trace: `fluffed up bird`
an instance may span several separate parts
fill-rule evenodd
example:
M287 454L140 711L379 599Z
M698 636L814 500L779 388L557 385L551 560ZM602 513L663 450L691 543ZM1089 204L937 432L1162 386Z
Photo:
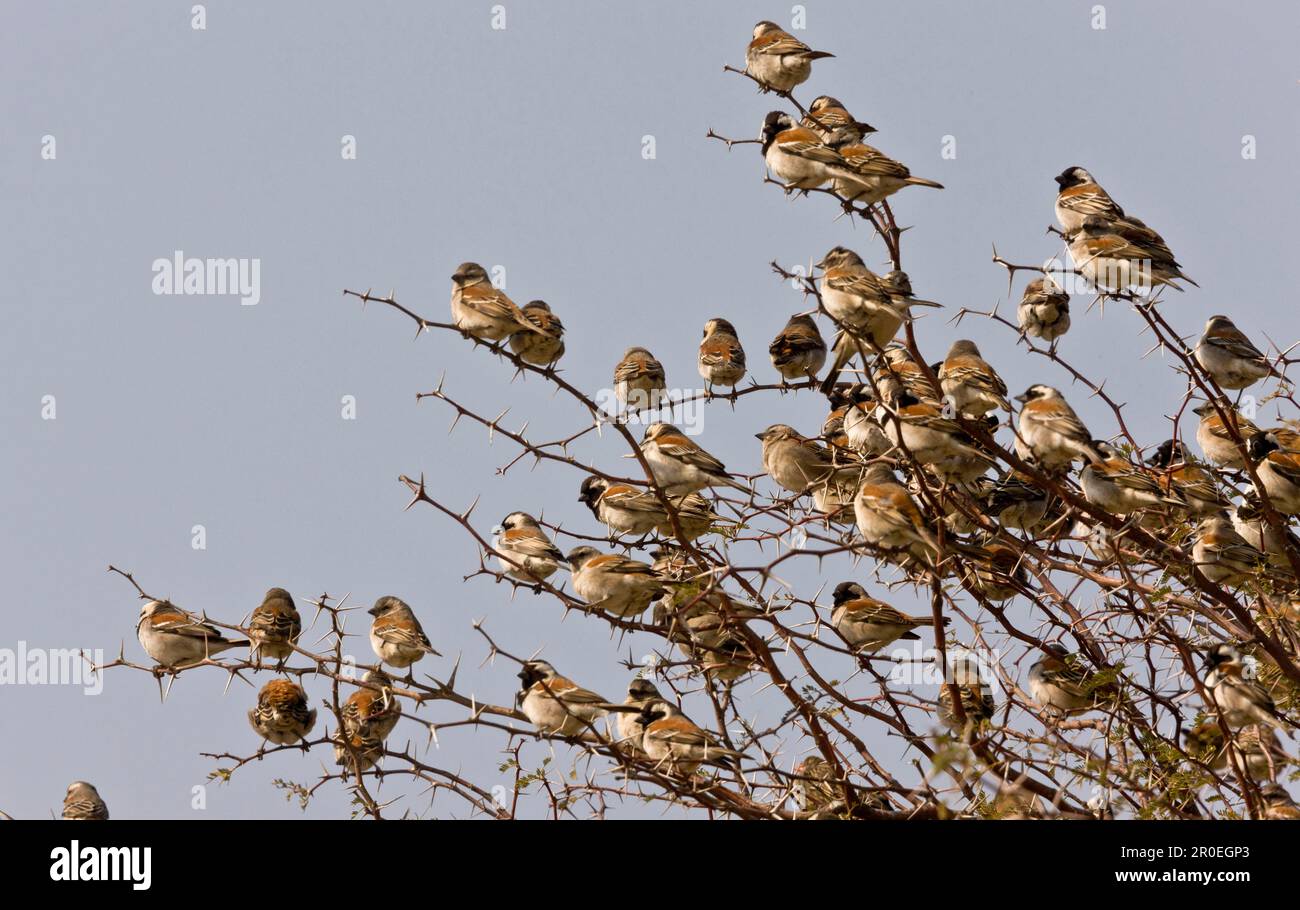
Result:
M1206 517L1198 524L1192 550L1193 562L1203 575L1213 583L1236 587L1255 577L1265 562L1263 555L1238 533L1225 513Z
M904 486L900 484L887 464L875 463L867 466L854 505L857 528L867 544L885 550L906 550L911 556L934 565L940 551L939 543L927 525L925 517Z
M1224 642L1210 647L1205 659L1205 666L1209 671L1203 683L1214 706L1218 707L1227 722L1235 728L1254 723L1263 723L1284 731L1289 723L1280 715L1272 698L1259 682L1246 674L1246 664L1241 651L1234 645Z
M812 316L805 314L794 314L769 346L770 360L785 381L814 380L824 364L827 356L827 346Z
M812 61L835 56L828 52L814 51L772 22L764 20L757 23L753 29L752 38L746 50L746 72L758 81L763 91L773 90L783 93L787 93L810 77Z
M1231 390L1244 389L1269 376L1284 379L1267 357L1238 329L1228 316L1214 314L1207 322L1194 351L1195 359L1212 377L1221 388Z
M84 781L74 781L68 787L63 801L62 818L66 820L109 820L109 810L94 785Z
M292 745L304 739L314 727L318 711L309 707L307 695L301 686L287 679L276 678L271 680L260 690L256 706L248 712L248 721L255 731L267 741L276 745Z
M1218 467L1240 470L1244 469L1246 461L1243 449L1248 453L1250 440L1262 432L1255 424L1231 408L1225 408L1224 412L1227 416L1227 423L1220 415L1212 402L1206 401L1194 408L1192 412L1199 417L1196 438L1205 458ZM1240 446L1236 438L1241 440Z
M602 554L592 546L579 546L567 555L572 571L572 581L575 592L591 607L621 618L637 616L645 611L653 601L663 595L667 589L666 581L650 565L615 554Z
M463 332L484 341L497 342L521 330L540 335L547 335L545 331L526 317L504 292L494 287L485 269L477 263L465 262L460 265L452 276L453 286L451 301L451 309L454 325Z
M527 513L516 511L505 517L500 525L493 528L493 546L500 571L509 577L522 582L533 583L546 580L566 561L564 556L542 529L536 519Z
M179 668L197 663L231 649L250 646L249 640L228 640L213 626L202 622L167 601L154 601L147 602L142 608L137 630L139 640L146 653L160 665L171 668Z
M965 339L959 339L952 344L938 372L938 376L942 390L956 410L963 415L978 418L998 408L1011 412L1006 385L989 363L983 359L975 342Z
M524 361L537 366L551 366L563 356L565 349L563 340L564 326L544 300L533 300L523 306L521 311L525 319L543 331L520 330L510 335L509 348Z
M723 463L705 451L671 424L657 422L646 428L640 448L657 484L668 494L683 495L711 486L728 486L749 494L751 489L728 474Z
M743 757L741 753L723 746L715 735L701 728L684 715L676 705L665 700L650 701L643 709L640 721L644 727L643 748L650 760L666 773L682 776L694 774L701 764L710 763L734 765Z
M961 732L964 737L990 723L997 709L997 705L992 686L985 682L972 681L967 683L943 683L940 687L937 710L940 720L954 732ZM953 687L957 689L965 719L958 716L954 703L952 691Z
M609 713L611 706L604 698L559 675L553 666L545 660L532 660L525 662L517 677L521 680L521 688L517 696L517 702L528 720L543 734L576 737L588 732L595 721Z
M248 626L252 645L252 655L282 661L291 655L301 633L301 619L291 595L285 589L276 587L267 591L263 601L253 612Z
M442 656L432 646L410 606L396 596L381 596L367 612L374 617L369 635L369 639L373 650L380 660L396 668L408 668L428 654Z
M391 690L391 681L386 674L368 671L362 680L380 686L380 691L365 687L358 687L349 697L342 708L342 727L333 737L335 762L339 767L352 768L354 761L359 772L365 772L374 766L383 755L385 742L401 716L400 704Z
M665 371L661 363L644 347L634 346L628 348L614 370L613 377L614 389L617 400L628 409L636 411L659 408L667 399Z
M801 494L831 478L837 466L835 455L826 445L818 440L805 437L786 424L773 424L755 436L762 442L762 460L764 469L775 483L791 493Z
M1055 471L1066 469L1076 458L1088 461L1103 461L1107 458L1093 443L1091 434L1058 390L1047 385L1035 384L1015 399L1023 404L1018 418L1018 433L1015 443L1016 453L1020 458L1034 463L1044 470Z
M698 371L712 391L712 386L718 385L735 387L743 378L746 372L746 356L735 329L729 321L721 318L712 318L705 324L698 354Z
M1069 295L1049 276L1042 276L1031 281L1026 285L1017 308L1018 325L1027 335L1053 343L1070 329Z
M1049 713L1063 715L1082 713L1113 703L1116 697L1116 687L1104 675L1090 672L1083 664L1079 656L1071 653L1061 642L1053 642L1044 646L1045 652L1031 665L1028 679L1030 692L1035 701Z
M834 607L830 622L853 649L874 653L897 640L919 640L920 636L912 630L925 626L934 627L933 616L914 616L903 613L883 602L867 595L866 591L857 582L842 582L833 591ZM945 627L950 621L948 617L942 617L942 623Z

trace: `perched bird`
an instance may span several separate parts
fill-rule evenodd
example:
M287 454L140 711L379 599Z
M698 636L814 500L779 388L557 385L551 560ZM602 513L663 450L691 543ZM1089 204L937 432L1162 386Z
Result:
M887 464L875 463L867 466L854 504L857 528L868 545L887 550L907 550L912 556L933 564L940 551L938 541L927 526L925 517L906 489L897 480Z
M1063 231L1069 233L1081 228L1085 219L1091 215L1098 215L1111 220L1124 219L1124 212L1085 168L1075 166L1065 169L1061 174L1054 178L1059 188L1055 204L1055 213Z
M1166 258L1158 247L1145 244L1123 230L1123 226L1092 214L1084 219L1082 226L1069 236L1069 251L1076 270L1098 288L1109 291L1119 291L1129 288L1148 290L1158 286L1167 286L1182 291L1176 281L1181 280L1196 284L1181 272L1179 264L1170 257Z
M349 770L353 767L355 755L355 763L358 773L363 773L371 769L384 755L384 743L380 738L359 733L348 736L337 730L333 737L333 752L336 765Z
M1057 389L1037 383L1015 399L1024 404L1019 414L1018 433L1015 443L1016 453L1022 459L1033 462L1045 471L1065 470L1075 458L1087 461L1106 461L1106 456L1093 444L1091 434Z
M1291 762L1291 758L1282 748L1272 729L1258 725L1248 725L1234 735L1233 742L1247 772L1255 779L1276 779L1279 770ZM1232 767L1230 749L1226 746L1222 730L1216 722L1207 721L1182 731L1184 750L1210 766L1213 770L1222 771Z
M1189 460L1181 441L1170 439L1160 445L1146 463L1156 469L1156 478L1163 491L1172 498L1181 499L1189 513L1197 518L1218 512L1229 507L1231 503L1222 493L1213 472Z
M769 346L769 352L772 363L785 381L814 380L825 362L827 354L827 346L812 316L804 314L796 314L791 316L785 327L781 330Z
M1300 451L1288 450L1281 447L1272 432L1258 434L1251 439L1248 447L1260 485L1275 510L1286 515L1300 514Z
M263 601L253 612L248 626L252 645L251 654L260 658L264 656L281 662L291 655L301 633L302 624L291 595L285 589L276 587L268 590Z
M727 473L723 463L708 453L670 424L659 422L647 426L640 447L657 484L668 494L683 495L711 486L728 486L749 494L750 489Z
M873 372L872 379L882 401L896 401L901 395L906 394L920 401L925 401L937 406L941 406L941 392L933 385L920 364L916 363L910 351L904 343L895 340L884 347L884 365Z
M109 810L94 785L84 781L74 781L68 786L63 803L62 817L66 820L109 820Z
M1143 510L1180 508L1185 504L1175 489L1167 493L1147 467L1134 464L1120 454L1116 448L1105 443L1092 443L1102 457L1085 465L1080 473L1080 484L1087 500L1112 514L1129 514Z
M671 538L674 534L671 518L659 498L653 491L615 483L592 475L583 481L579 501L584 502L598 519L619 534L645 534L654 531ZM705 533L720 519L704 498L696 492L686 496L668 496L670 505L675 510L682 532L688 540L693 540Z
M540 335L547 335L546 331L528 319L503 291L493 287L486 271L478 263L466 262L460 265L452 276L453 286L451 301L451 309L454 325L463 332L484 341L497 342L521 330Z
M937 372L942 390L956 410L963 415L978 418L998 408L1011 412L1011 408L1007 398L1007 387L990 364L984 360L974 342L961 338L952 344L945 359Z
M1204 663L1209 672L1203 682L1214 705L1218 707L1227 722L1234 728L1254 723L1263 723L1282 730L1286 729L1286 722L1278 712L1272 697L1255 679L1247 677L1244 673L1246 666L1241 651L1231 643L1219 643L1208 650Z
M380 597L367 612L374 617L369 635L372 648L381 661L397 668L408 668L427 654L442 656L432 646L410 606L399 598L390 595Z
M1283 378L1268 359L1235 325L1229 317L1215 314L1207 322L1194 351L1195 360L1206 370L1221 388L1231 390L1243 389L1269 376Z
M1233 587L1239 586L1255 576L1264 561L1259 551L1250 545L1235 529L1225 514L1205 517L1198 525L1192 551L1193 563L1212 582Z
M1053 343L1070 329L1069 295L1049 276L1042 276L1031 281L1026 285L1017 309L1018 322L1021 329L1027 335Z
M920 636L912 630L925 626L934 627L933 616L914 616L902 613L889 605L867 595L862 586L854 582L842 582L833 591L834 608L830 622L853 649L874 653L897 640L919 640ZM950 620L944 616L941 623L946 627Z
M755 25L751 41L746 49L746 72L758 81L764 91L773 90L783 93L787 93L810 77L812 61L835 56L828 52L814 51L772 22L764 20Z
M1249 451L1249 441L1262 432L1255 424L1232 409L1225 409L1227 424L1211 402L1207 401L1194 408L1193 412L1200 418L1196 435L1197 441L1205 458L1218 467L1240 470L1245 468L1245 456L1242 449ZM1234 435L1242 440L1240 447Z
M814 486L829 480L836 467L836 461L831 450L818 440L805 437L786 424L773 424L755 436L762 442L762 461L764 469L774 482L791 493L802 494Z
M1053 503L1050 495L1026 475L1018 471L1011 471L1004 477L989 485L982 500L987 514L1005 528L1025 531L1031 533L1037 530L1047 518L1049 509Z
M646 348L635 346L627 349L614 370L613 378L615 394L618 401L630 410L654 409L660 407L666 399L666 376L662 365Z
M214 626L201 622L169 602L153 600L142 607L137 629L138 638L145 652L160 665L171 668L189 666L230 649L250 646L250 641L226 639Z
M963 737L991 722L997 709L997 705L991 685L982 682L973 681L966 683L945 683L941 685L938 698L938 715L941 721L952 730L962 732ZM953 686L957 688L965 718L958 717L954 704L952 690Z
M1251 547L1265 555L1269 563L1276 567L1290 568L1287 551L1300 554L1300 539L1288 526L1275 530L1264 517L1260 501L1256 496L1248 494L1241 503L1234 507L1231 514L1233 527Z
M628 692L623 704L628 707L639 710L619 712L616 721L618 737L617 746L626 753L634 757L644 758L643 739L645 726L642 722L642 710L652 702L664 700L653 682L638 675L629 683Z
M719 385L735 387L743 378L746 372L746 356L733 325L724 318L712 318L705 324L698 354L698 371L709 386Z
M301 686L287 679L276 678L271 680L260 690L256 706L247 713L250 725L264 739L276 745L292 745L306 738L315 725L317 710L309 708L307 695Z
M891 449L893 444L875 416L879 403L860 385L855 385L851 400L844 413L843 426L845 441L850 449L864 456L877 456L882 455Z
M1077 655L1072 654L1059 641L1044 645L1045 652L1031 665L1028 678L1030 692L1035 701L1050 713L1060 715L1076 714L1101 707L1115 698L1115 686L1103 677L1088 671Z
M889 157L873 146L859 141L847 144L839 144L835 147L851 171L850 176L836 175L832 185L833 190L846 200L872 206L893 195L906 186L922 186L939 189L944 189L942 184L932 180L912 176L908 167L900 162Z
M853 117L839 100L830 96L823 95L817 97L810 103L807 114L800 123L801 127L817 132L825 143L833 146L858 143L866 135L876 132L874 127Z
M574 590L591 607L621 618L637 616L649 608L651 602L664 594L667 589L665 581L650 565L614 554L602 554L591 546L579 546L568 554Z
M677 644L684 657L712 679L725 684L731 683L750 672L756 660L744 633L744 619L759 615L757 611L743 606L721 590L698 592L687 587L670 598L665 598L657 604L654 615L656 625L666 628L667 638ZM679 578L685 578L687 573L669 570ZM656 567L663 573L666 568L656 559Z
M644 728L642 747L648 756L665 773L684 776L693 774L702 763L735 764L742 757L741 753L721 745L713 734L699 727L683 714L676 705L662 699L649 702L643 709L640 721Z
M977 548L966 553L968 570L966 581L986 599L995 603L1005 601L1029 589L1029 578L1020 553L1011 547L990 539Z
M824 143L817 131L798 126L790 115L780 111L772 111L766 116L760 136L760 145L768 170L783 183L786 191L816 189L829 182L839 179L849 180L854 187L861 187L855 169L836 149Z
M566 561L563 553L557 548L532 516L523 512L513 512L504 518L500 525L493 528L493 547L496 552L499 570L509 577L519 581L534 583L547 579Z
M509 343L511 350L525 362L539 366L551 366L563 356L566 348L562 339L564 328L558 317L554 315L547 303L541 300L534 300L524 305L521 312L526 319L542 331L519 330L510 336Z
M377 741L381 743L391 734L402 714L399 700L393 692L391 679L384 672L370 670L363 677L363 682L370 685L358 686L348 697L341 709L343 732L350 737L359 737L365 741Z
M549 662L542 660L532 660L525 662L518 676L521 681L521 688L516 699L526 717L541 733L576 738L588 731L595 721L607 714L612 706L600 696L559 675Z
M917 462L936 474L946 483L970 483L988 471L994 461L978 449L976 443L955 420L945 416L939 407L928 401L920 401L908 393L903 393L896 398L892 406L878 408L877 419L893 444L906 450Z
M1272 783L1260 787L1260 795L1263 801L1263 815L1266 820L1300 820L1300 807L1284 788L1280 784Z

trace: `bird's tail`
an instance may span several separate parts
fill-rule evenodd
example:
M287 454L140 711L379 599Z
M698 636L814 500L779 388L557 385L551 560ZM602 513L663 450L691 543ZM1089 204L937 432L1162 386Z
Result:
M917 177L908 177L904 182L905 184L923 186L939 189L944 189L943 185L935 181Z

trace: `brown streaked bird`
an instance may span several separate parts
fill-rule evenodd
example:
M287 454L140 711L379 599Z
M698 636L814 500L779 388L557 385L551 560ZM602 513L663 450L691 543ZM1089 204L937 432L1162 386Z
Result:
M62 818L66 820L108 820L110 816L107 806L93 785L84 781L74 781L68 787L63 801Z
M1040 338L1053 344L1070 329L1069 295L1049 276L1042 276L1031 281L1026 285L1017 308L1018 323L1021 330L1031 337Z
M408 668L428 654L442 656L432 646L410 606L396 596L381 596L367 612L374 617L369 635L372 649L381 661L397 668Z
M506 516L500 524L492 529L494 535L493 548L496 553L499 570L509 577L522 582L533 583L547 579L566 562L564 555L554 544L532 515L517 511Z
M169 602L154 600L143 605L137 628L138 638L145 652L160 665L173 668L192 665L231 649L250 646L249 640L233 640L225 638L217 628L199 620Z
M1144 510L1181 509L1186 507L1176 489L1166 492L1148 467L1131 462L1110 444L1093 442L1093 446L1102 457L1091 460L1080 472L1080 484L1086 499L1110 513L1125 515Z
M974 588L985 598L994 603L1002 602L1029 590L1029 578L1021 554L1010 546L990 540L966 554L967 575L966 582Z
M685 495L710 486L728 486L749 494L751 489L727 473L725 465L683 434L677 427L667 423L657 422L647 427L640 446L657 484L667 493L674 495Z
M1294 515L1300 513L1300 452L1282 448L1273 432L1264 432L1253 437L1249 445L1249 450L1259 482L1274 509L1285 515Z
M959 413L977 418L999 408L1011 412L1006 385L991 365L983 359L975 342L965 339L959 339L952 344L938 372L938 376L942 390Z
M711 394L713 385L719 385L735 387L743 378L746 372L746 357L734 327L729 321L721 318L712 318L705 324L698 354L698 371L708 385Z
M1257 576L1265 561L1263 555L1236 531L1230 519L1224 513L1209 516L1201 520L1196 531L1192 552L1193 562L1205 577L1217 584L1236 587Z
M591 728L598 719L608 714L612 706L601 696L560 675L548 661L535 659L524 663L517 677L522 681L516 700L526 717L541 733L566 737L577 737L591 732Z
M763 20L755 25L746 53L746 72L757 80L764 92L772 90L782 93L787 93L810 77L812 61L835 56L828 52L814 51L771 21Z
M1220 642L1207 651L1204 664L1209 671L1203 683L1211 701L1207 709L1217 706L1227 723L1235 727L1256 723L1263 723L1284 731L1290 722L1280 715L1272 697L1254 677L1246 672L1246 661L1240 649L1228 642Z
M1075 459L1104 461L1106 457L1093 443L1091 434L1057 389L1037 383L1015 398L1023 404L1018 421L1018 433L1015 443L1016 455L1027 461L1032 461L1046 471L1066 470Z
M878 149L858 140L854 143L837 145L836 149L850 170L850 176L836 175L831 186L835 192L847 200L870 206L876 205L907 186L922 186L943 190L943 184L933 180L912 176L908 167L900 162L889 157Z
M876 132L874 127L853 117L839 100L830 96L823 95L817 97L810 103L807 114L800 123L801 127L817 132L826 143L832 146L859 143L864 136Z
M1246 461L1243 448L1248 452L1251 439L1260 434L1261 430L1254 423L1231 408L1223 409L1228 418L1226 424L1212 402L1206 401L1192 410L1200 419L1195 436L1206 460L1219 467L1244 471ZM1233 433L1240 438L1243 445L1239 447Z
M620 534L645 534L655 531L668 538L675 535L670 515L653 491L611 482L594 475L585 479L582 485L579 500L587 504L595 516L613 531ZM676 512L681 531L690 541L708 532L720 518L705 499L696 492L683 496L669 496L669 504Z
M1269 563L1275 567L1290 568L1288 551L1300 554L1300 538L1288 527L1284 526L1276 531L1263 516L1262 505L1258 497L1252 493L1247 495L1232 509L1232 520L1235 530L1255 549L1266 555ZM1300 625L1300 614L1294 620Z
M1145 244L1122 224L1108 221L1099 216L1088 216L1079 230L1069 235L1068 249L1075 268L1095 286L1106 291L1121 291L1127 289L1152 290L1159 286L1167 286L1179 291L1184 289L1175 282L1180 280L1196 286L1195 282L1183 273L1177 261L1164 253L1162 239L1156 244Z
M526 319L543 332L523 330L517 331L510 336L509 343L510 349L524 361L537 366L551 366L563 356L565 349L563 340L564 326L544 300L533 300L523 306L521 312Z
M921 511L904 486L900 484L887 464L877 462L867 466L854 505L857 528L868 545L887 550L905 550L918 559L933 564L937 559L940 548Z
M774 482L789 492L799 494L807 492L809 488L829 480L836 467L836 461L831 451L820 441L803 436L790 426L783 424L774 424L754 436L762 442L762 461L764 469Z
M267 591L261 604L253 612L248 625L252 646L251 655L258 658L263 656L282 662L291 655L301 633L302 628L301 619L291 595L283 588L275 587Z
M873 653L898 640L921 640L914 630L924 626L934 627L933 616L915 616L903 613L879 600L869 596L860 584L853 582L841 582L833 591L834 607L830 622L853 649ZM948 617L942 617L942 625L947 626L950 621Z
M292 745L304 739L314 727L318 711L309 708L307 696L302 687L288 679L276 678L266 683L259 693L256 706L247 713L250 725L265 740L276 745Z
M382 742L391 734L402 714L399 700L392 690L392 680L386 673L369 670L363 677L363 682L370 685L359 686L349 695L341 710L343 730L347 736Z
M768 171L782 183L787 194L796 190L812 190L838 179L856 180L854 169L838 150L824 143L821 137L816 131L798 126L790 115L780 111L772 111L765 118L760 137L760 146Z
M1088 171L1081 167L1074 166L1066 169L1054 178L1059 188L1055 204L1055 213L1063 231L1069 233L1081 228L1085 219L1091 215L1099 215L1111 220L1125 218L1124 212L1097 182Z
M1260 795L1264 804L1263 809L1263 815L1266 820L1300 820L1300 807L1290 795L1280 784L1270 783L1260 787Z
M872 372L872 379L882 401L894 401L904 394L935 405L941 405L941 394L930 381L923 367L915 361L904 341L893 341L884 347L884 363Z
M1272 363L1226 315L1213 315L1207 322L1194 351L1195 359L1213 378L1222 389L1240 390L1270 376L1284 379Z
M656 409L666 401L666 376L662 364L644 347L634 346L628 348L614 370L613 379L615 394L619 402L630 410Z
M994 465L994 460L978 449L976 441L954 420L944 416L944 411L930 401L920 401L906 392L897 397L891 406L878 408L877 419L893 444L904 448L916 462L934 473L947 483L971 483L984 474Z
M704 763L736 765L743 754L723 746L715 735L701 728L684 715L677 706L665 700L649 702L643 710L640 721L644 727L643 748L650 760L666 773L684 776L693 774Z
M539 334L546 334L542 329L527 319L523 313L504 292L493 286L485 269L477 263L465 262L460 265L452 276L453 286L451 301L453 321L457 328L469 335L487 342L497 342L521 330Z
M950 684L946 682L940 685L937 713L941 721L954 732L961 732L964 737L992 722L997 709L997 705L991 685L981 682L973 682L960 684ZM952 695L954 685L957 689L965 717L964 721L957 716Z
M1275 780L1282 769L1292 762L1291 756L1286 753L1272 729L1258 724L1245 726L1233 736L1233 741L1245 769L1253 778ZM1190 729L1182 729L1183 749L1192 757L1207 764L1212 770L1223 771L1232 767L1231 749L1226 746L1223 733L1217 722L1208 720Z
M827 346L812 316L805 314L794 314L768 347L773 366L777 369L785 382L806 379L813 382L825 362L827 354Z
M616 744L624 753L633 757L646 758L643 746L645 726L642 722L642 711L647 705L664 699L652 681L638 675L629 683L627 696L623 702L624 706L641 710L624 712L619 713L616 722L618 737Z
M1030 693L1036 702L1050 713L1057 715L1078 714L1114 703L1118 694L1116 686L1104 677L1089 671L1078 655L1072 654L1061 642L1052 642L1044 646L1047 653L1041 653L1030 669L1028 679Z
M1188 459L1185 447L1181 441L1170 439L1161 444L1146 462L1156 470L1155 477L1164 492L1174 498L1179 498L1185 503L1187 511L1194 517L1203 517L1228 508L1232 505L1223 494L1213 472Z
M662 596L668 589L666 581L648 564L614 554L602 554L593 547L584 545L573 549L568 555L574 590L590 607L621 618L633 617L645 612L653 601Z

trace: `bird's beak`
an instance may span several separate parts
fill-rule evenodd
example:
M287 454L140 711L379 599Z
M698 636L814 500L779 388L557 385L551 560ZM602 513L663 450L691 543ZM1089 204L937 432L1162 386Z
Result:
M1063 175L1057 175L1054 179L1057 183L1059 187L1063 189L1065 185L1067 178Z
M504 533L504 529L502 525L499 524L492 527L491 532L494 535L500 535Z
M1027 402L1029 399L1027 394L1022 394L1014 396L1014 400L1023 403Z
M761 440L766 440L766 432L761 433L755 434L755 438Z

